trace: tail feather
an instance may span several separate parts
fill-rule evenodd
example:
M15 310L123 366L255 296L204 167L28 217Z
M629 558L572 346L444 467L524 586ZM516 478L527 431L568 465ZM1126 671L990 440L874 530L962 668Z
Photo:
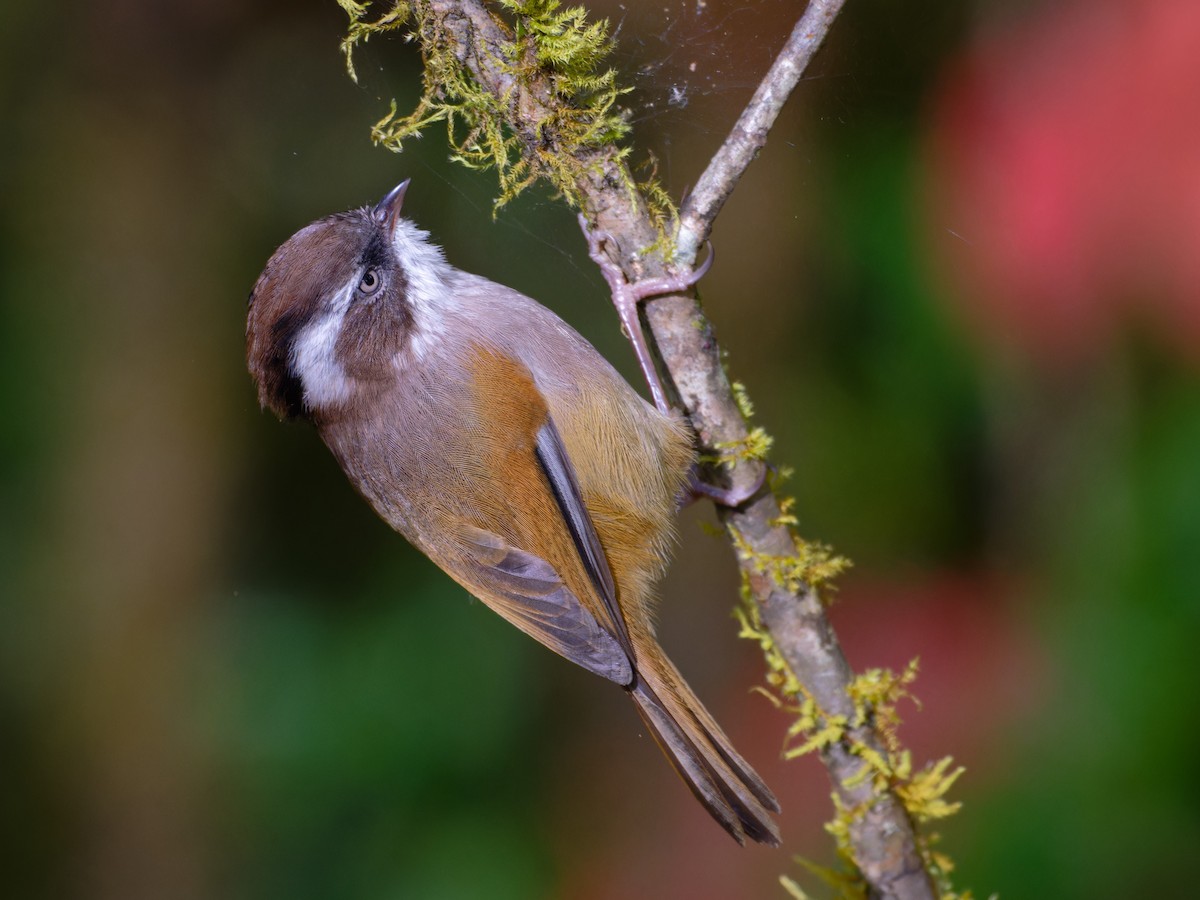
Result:
M736 751L714 720L671 665L666 663L659 671L640 671L629 691L642 718L669 760L696 797L723 828L742 845L746 838L773 846L780 844L779 830L769 813L779 811L779 804L762 780Z

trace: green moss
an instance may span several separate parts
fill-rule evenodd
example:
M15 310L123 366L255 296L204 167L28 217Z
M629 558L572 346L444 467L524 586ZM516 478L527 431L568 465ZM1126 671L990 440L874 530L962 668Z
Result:
M341 43L341 50L346 60L347 69L351 78L357 82L357 75L353 63L353 52L359 43L365 43L372 34L383 33L397 29L407 23L411 12L409 3L397 0L389 11L373 21L366 19L372 0L360 4L354 0L337 0L338 4L346 11L350 19L347 34Z
M675 218L675 207L652 171L644 181L636 181L627 164L630 148L617 146L629 135L628 111L617 105L627 90L618 86L616 71L605 64L612 47L607 20L588 21L584 7L563 8L558 0L494 0L491 16L505 39L485 48L487 65L507 87L500 94L480 82L460 59L455 36L425 2L396 2L376 19L370 16L372 1L337 0L351 20L342 48L352 77L354 49L373 35L406 26L419 45L424 62L423 93L414 110L401 114L393 101L389 112L372 128L372 138L394 152L434 123L445 123L452 159L472 169L497 171L500 189L495 205L497 210L539 179L547 180L575 208L582 204L581 182L597 176L616 177L635 203L640 195L663 236Z

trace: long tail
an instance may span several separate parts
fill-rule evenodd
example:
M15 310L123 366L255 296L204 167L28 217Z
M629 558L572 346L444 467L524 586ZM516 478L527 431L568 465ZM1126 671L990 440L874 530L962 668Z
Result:
M779 830L769 813L781 810L776 798L750 766L733 748L729 740L671 663L660 657L638 672L629 691L641 716L675 769L713 817L741 845L746 838L773 846L780 844Z

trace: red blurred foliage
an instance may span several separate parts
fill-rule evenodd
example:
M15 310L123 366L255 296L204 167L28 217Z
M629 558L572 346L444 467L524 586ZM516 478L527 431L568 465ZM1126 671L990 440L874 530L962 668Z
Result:
M1013 25L985 31L945 73L933 106L927 150L928 224L937 263L972 326L1043 361L1077 362L1102 351L1117 329L1131 320L1151 324L1194 360L1200 361L1200 4L1192 0L1081 0L1063 5L1050 4Z
M899 736L918 766L950 754L970 768L972 780L1004 775L1013 733L1039 717L1057 698L1059 679L1051 656L1038 637L1036 625L1022 603L1023 586L985 574L943 572L923 575L911 583L848 577L831 614L849 662L856 671L880 665L901 673L914 656L920 659L918 679L911 688L921 707L903 701L898 708L903 721Z

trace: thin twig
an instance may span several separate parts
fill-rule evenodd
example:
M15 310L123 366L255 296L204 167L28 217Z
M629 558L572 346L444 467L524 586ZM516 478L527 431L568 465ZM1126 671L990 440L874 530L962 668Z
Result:
M708 237L713 221L746 169L766 143L768 133L788 98L800 80L809 63L823 43L845 0L812 0L723 144L714 156L683 205L676 242L676 262L691 266L702 242Z
M738 561L774 643L825 717L855 721L855 708L848 691L853 678L816 591L805 584L793 593L763 569L761 559L794 556L797 546L773 494L766 492L737 510L720 509L719 516L738 544ZM842 807L851 811L849 844L872 898L934 898L935 893L919 852L912 824L896 795L864 775L864 748L882 757L886 747L870 720L823 748L821 755ZM512 35L481 0L415 0L420 41L450 49L478 84L506 106L509 126L524 141L529 155L540 153L553 138L545 128L558 101L549 78L534 71L525 81L501 64ZM742 445L749 430L728 383L713 332L693 296L667 296L646 303L645 314L660 358L703 448ZM823 38L844 0L813 0L772 69L751 104L685 207L693 256L728 193L766 138L767 130ZM615 146L576 152L576 193L592 226L610 235L614 257L629 281L664 274L668 261L643 250L656 244L659 236L644 199L626 186L635 183ZM761 479L763 462L738 464L727 476L734 489L752 489Z

